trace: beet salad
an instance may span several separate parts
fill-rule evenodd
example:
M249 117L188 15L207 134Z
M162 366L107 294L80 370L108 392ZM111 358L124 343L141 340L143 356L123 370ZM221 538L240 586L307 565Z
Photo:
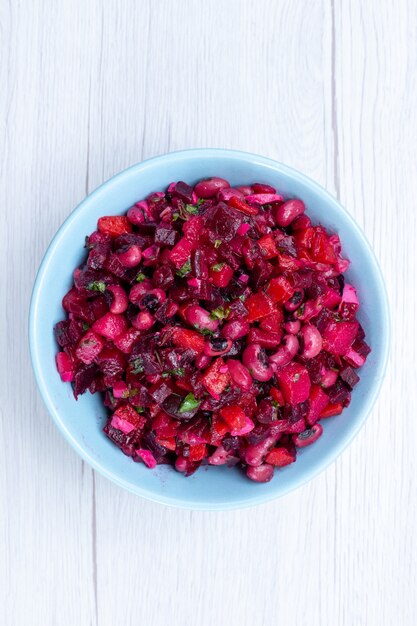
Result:
M276 470L295 462L298 450L315 442L323 434L323 419L340 414L350 401L352 390L359 380L357 371L364 363L370 350L356 315L359 305L355 289L343 279L350 262L342 257L339 237L309 219L302 199L284 197L271 185L255 183L232 188L223 178L212 177L192 186L180 180L138 202L122 216L102 216L95 231L86 238L86 261L73 273L73 285L62 301L67 318L54 326L59 350L55 359L62 381L72 383L75 398L87 391L101 393L109 414L103 433L125 454L153 469L157 464L170 464L188 477L202 464L239 466L252 481L268 482Z

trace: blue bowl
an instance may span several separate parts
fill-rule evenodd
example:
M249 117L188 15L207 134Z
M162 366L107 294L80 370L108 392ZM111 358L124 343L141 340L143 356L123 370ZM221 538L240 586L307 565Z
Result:
M209 149L197 149L167 154L133 166L112 178L84 200L65 221L50 244L37 275L31 301L29 330L32 361L37 383L47 408L61 432L83 459L109 479L132 492L154 501L189 509L220 510L250 506L274 499L298 487L315 476L337 457L357 434L375 402L385 372L389 343L389 319L387 297L378 263L363 234L347 212L320 186L300 173L282 164L260 156L236 151ZM101 431L107 415L99 395L86 394L75 401L70 384L62 383L55 367L56 346L52 326L64 316L60 301L71 285L73 269L84 259L84 237L96 228L97 219L104 214L122 214L135 202L154 191L164 189L171 181L184 180L192 184L201 178L216 175L226 178L234 185L259 181L271 184L288 197L300 197L307 205L309 214L314 222L319 222L340 235L344 253L352 262L346 278L356 286L361 305L358 317L365 330L372 351L360 373L361 380L353 392L350 406L339 416L325 420L323 436L312 446L300 450L295 464L276 472L272 481L266 484L258 484L251 481L237 468L203 467L188 479L168 466L159 466L152 471L126 457Z

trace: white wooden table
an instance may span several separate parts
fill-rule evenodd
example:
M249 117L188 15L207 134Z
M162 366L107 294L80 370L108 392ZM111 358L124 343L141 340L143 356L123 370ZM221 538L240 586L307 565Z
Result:
M410 626L416 624L417 524L416 237L417 145L417 5L415 0L153 0L0 0L0 279L1 283L0 388L0 626L131 626L277 626ZM176 149L205 146L235 148L261 153L297 167L333 192L360 223L380 259L392 304L393 338L389 371L381 396L365 428L341 458L316 480L281 500L249 510L222 513L186 512L147 502L119 489L85 465L57 432L37 393L29 362L26 330L29 298L38 263L55 231L79 200L114 173L146 157Z

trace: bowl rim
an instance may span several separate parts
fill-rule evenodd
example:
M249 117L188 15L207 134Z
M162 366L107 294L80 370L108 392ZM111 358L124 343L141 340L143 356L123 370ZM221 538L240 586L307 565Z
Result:
M31 296L28 319L29 348L32 366L37 385L44 403L57 428L85 462L114 483L130 492L151 501L182 509L210 511L230 510L251 507L277 499L300 487L316 477L338 458L351 443L365 423L378 397L386 372L390 347L391 327L388 295L379 262L364 233L349 213L331 193L321 185L303 173L279 161L253 153L237 150L218 148L193 148L161 154L137 163L115 174L89 194L74 208L59 228L48 245L37 272ZM350 228L363 245L374 268L377 281L376 287L379 292L384 305L381 314L381 327L385 335L385 340L381 347L382 356L379 365L379 375L364 399L361 411L361 419L342 438L339 444L335 444L311 472L306 472L288 488L282 487L279 494L272 490L247 499L216 503L203 501L193 502L166 494L160 494L139 485L134 485L115 474L92 456L68 430L57 409L49 392L49 387L43 375L36 334L37 318L37 310L41 297L43 282L52 256L59 245L69 224L84 210L84 206L104 193L115 184L127 179L133 171L142 171L158 163L162 166L167 161L203 157L210 158L224 156L238 161L255 163L278 170L292 180L296 180L311 188L326 201L334 204L345 216Z

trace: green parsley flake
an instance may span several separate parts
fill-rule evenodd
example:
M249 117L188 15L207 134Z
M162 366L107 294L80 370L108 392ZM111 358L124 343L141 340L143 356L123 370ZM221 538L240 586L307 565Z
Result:
M144 370L143 364L142 362L142 358L138 357L140 358L135 359L131 364L131 373L134 374L138 374L143 372Z
M178 413L186 413L191 411L199 407L200 403L200 401L196 399L193 393L189 393L184 399L181 403L181 404L178 410Z
M214 243L214 246L216 249L219 248L222 243L222 241L218 239L216 239Z
M146 278L146 276L142 273L140 271L136 277L136 282L140 283L144 281Z
M89 290L103 293L106 289L106 284L102 281L92 281L87 287Z
M194 327L197 330L204 336L211 336L215 333L209 329L205 328L200 328L198 324L195 324Z
M184 265L178 270L177 269L176 275L180 276L178 277L183 277L187 275L191 270L191 262L189 258Z
M214 265L213 265L211 269L215 272L220 272L223 268L225 265L225 263L218 263Z
M298 382L298 381L300 378L300 373L299 375L298 373L294 375L294 382Z
M184 208L186 212L192 215L194 215L198 213L198 207L190 204L186 204Z
M175 376L181 377L185 375L185 369L182 367L180 367L175 369L166 371L162 375L163 378L167 378L172 375Z
M219 319L217 320L222 320L227 318L230 312L230 308L226 306L226 308L222 305L210 312L210 318L214 320Z

